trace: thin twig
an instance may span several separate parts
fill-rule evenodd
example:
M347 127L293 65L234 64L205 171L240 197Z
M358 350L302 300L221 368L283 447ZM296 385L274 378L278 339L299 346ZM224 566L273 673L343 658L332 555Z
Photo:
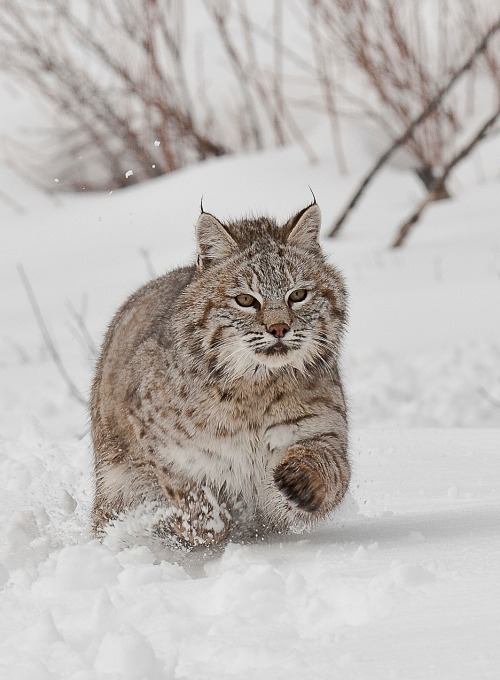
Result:
M283 31L283 3L279 0L274 0L273 11L273 85L274 111L274 128L278 146L283 146L285 143L285 136L281 126L281 122L284 116L283 74L283 51L280 46L283 41L282 37ZM250 30L250 21L247 15L247 29Z
M325 109L329 124L335 161L336 161L340 175L347 175L347 163L342 142L339 120L339 114L335 98L335 91L334 82L328 71L325 46L322 41L321 34L318 28L319 22L317 8L315 3L311 3L309 7L309 29L317 72L317 78L321 87L325 104Z
M148 274L152 280L158 276L154 269L149 251L141 247L139 251L144 261Z
M83 300L82 309L79 313L69 301L67 304L68 310L75 324L78 335L78 338L89 356L92 360L96 360L98 358L99 352L98 348L91 335L88 329L85 321L86 311L86 296Z
M237 48L234 40L232 31L228 28L227 14L218 4L212 0L204 0L207 11L213 19L220 38L225 50L239 86L244 100L249 123L251 131L254 148L258 150L263 149L263 143L260 125L253 95L249 86L249 78L247 73L247 69L243 63L241 55Z
M492 405L496 407L500 407L500 400L497 399L490 394L486 389L481 386L478 387L478 392Z
M0 201L4 202L18 214L23 214L25 211L24 207L19 203L11 196L10 197L7 193L0 189Z
M17 269L34 315L39 329L46 347L53 362L60 375L68 388L71 396L79 403L84 406L87 406L87 401L81 393L66 371L60 355L48 329L37 301L32 287L22 265L18 263Z

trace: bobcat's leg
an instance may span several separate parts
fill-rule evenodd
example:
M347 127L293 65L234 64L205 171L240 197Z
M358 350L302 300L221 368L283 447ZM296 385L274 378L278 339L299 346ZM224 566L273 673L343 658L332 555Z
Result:
M140 463L124 462L101 465L95 470L97 481L93 511L93 531L98 535L102 532L106 524L115 519L123 512L148 501L158 508L165 509L161 512L162 518L154 529L155 533L186 548L219 544L228 539L231 517L224 502L205 485L197 486L173 476L164 468L159 468L153 460Z
M288 501L284 519L287 524L293 524L295 519L308 522L319 519L327 514L341 501L347 490L350 477L350 468L348 459L346 438L333 433L330 433L301 441L289 447L285 454L274 470L273 477L275 485Z
M93 530L96 535L100 535L108 523L116 519L123 513L144 503L161 504L164 500L164 495L158 484L157 477L155 473L155 465L149 461L137 462L132 461L129 454L123 455L123 449L120 449L120 456L116 455L112 457L109 453L105 456L101 456L95 465L95 474L96 484L92 517Z
M166 538L170 537L179 542L182 547L190 549L198 547L213 546L228 541L231 525L231 516L224 500L215 493L206 485L197 485L187 482L179 483L176 479L158 474L158 482L168 502L168 513L158 528L158 533Z

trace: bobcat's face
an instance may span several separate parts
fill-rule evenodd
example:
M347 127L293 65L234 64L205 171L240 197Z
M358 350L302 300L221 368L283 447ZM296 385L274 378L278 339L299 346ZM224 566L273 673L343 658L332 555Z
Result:
M212 216L203 212L198 223L199 264L196 278L185 297L185 310L191 317L187 333L181 332L181 341L187 343L193 357L208 364L208 378L227 380L242 377L262 376L288 366L305 374L321 366L328 368L332 356L336 355L346 315L346 293L342 278L334 268L326 264L317 240L320 223L319 208L314 203L281 227L268 219L244 220L224 226Z
M286 248L253 255L248 263L242 263L241 269L225 287L225 304L220 310L220 322L223 326L223 353L227 372L237 375L263 367L274 369L288 365L303 372L312 366L326 362L329 356L336 353L345 316L345 297L340 277L330 268L311 254L303 253L299 256L295 249Z

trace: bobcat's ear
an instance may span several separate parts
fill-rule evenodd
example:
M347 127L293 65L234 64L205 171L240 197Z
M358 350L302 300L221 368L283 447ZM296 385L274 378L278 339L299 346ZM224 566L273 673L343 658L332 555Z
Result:
M213 261L221 260L230 256L237 248L237 244L222 224L212 215L208 213L202 212L198 219L196 226L196 235L198 246L198 263L201 267Z
M298 213L288 221L284 227L287 233L287 243L301 247L305 249L314 249L318 248L318 238L321 225L321 212L319 207L315 202Z

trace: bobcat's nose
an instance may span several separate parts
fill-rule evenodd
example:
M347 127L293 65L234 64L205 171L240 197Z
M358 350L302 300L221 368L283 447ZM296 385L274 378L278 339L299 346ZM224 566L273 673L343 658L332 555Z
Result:
M277 323L267 327L267 331L277 338L283 338L290 329L289 325L285 323Z

